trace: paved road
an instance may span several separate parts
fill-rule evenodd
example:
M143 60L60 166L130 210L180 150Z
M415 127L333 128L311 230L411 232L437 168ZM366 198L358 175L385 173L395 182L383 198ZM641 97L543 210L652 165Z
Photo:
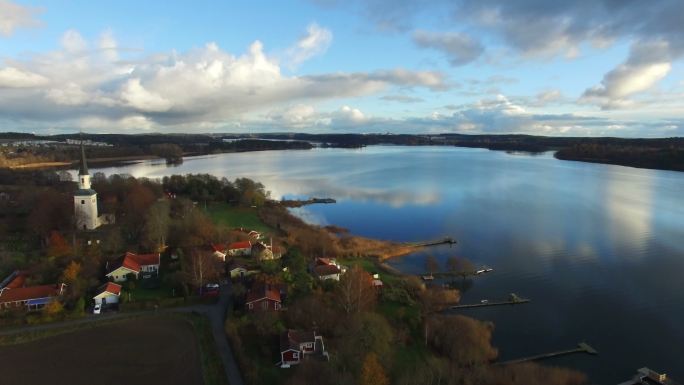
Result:
M228 283L221 285L219 301L212 305L195 305L183 307L154 310L148 310L124 313L114 312L97 315L90 314L78 319L48 324L22 327L0 331L0 336L68 327L75 325L130 318L156 312L181 312L185 313L194 312L206 315L210 322L218 353L221 357L226 376L230 385L245 385L231 347L226 338L224 326L228 310L232 308L231 293L231 284L229 280Z

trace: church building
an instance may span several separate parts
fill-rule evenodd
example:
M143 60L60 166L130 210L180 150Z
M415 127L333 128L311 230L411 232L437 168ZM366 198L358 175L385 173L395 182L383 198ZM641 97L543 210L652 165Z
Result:
M75 219L76 228L80 230L92 230L98 228L101 224L114 223L113 216L98 216L98 212L97 195L96 191L91 188L90 176L88 171L83 143L81 146L81 155L79 172L78 177L78 189L75 193L74 197Z

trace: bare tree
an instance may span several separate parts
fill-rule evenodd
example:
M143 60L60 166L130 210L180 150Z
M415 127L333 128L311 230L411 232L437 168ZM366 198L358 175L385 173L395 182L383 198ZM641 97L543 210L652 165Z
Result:
M144 229L144 241L150 249L156 250L160 250L164 247L168 233L170 221L170 205L168 201L164 200L159 200L152 204L152 205L148 211Z
M217 280L220 276L221 272L219 261L210 254L199 249L192 249L187 255L186 259L183 263L183 276L186 283L196 288L200 288L209 282Z
M337 286L339 302L342 308L347 315L354 313L358 313L370 309L375 304L376 298L376 292L372 284L372 276L368 273L358 266L354 266L345 273L341 278L338 287Z

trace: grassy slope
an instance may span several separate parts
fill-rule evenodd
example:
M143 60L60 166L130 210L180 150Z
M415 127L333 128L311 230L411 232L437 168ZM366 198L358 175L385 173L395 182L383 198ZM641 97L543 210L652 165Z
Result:
M261 222L258 216L256 208L235 207L231 206L226 203L212 203L207 207L206 212L215 224L227 226L231 228L237 228L241 227L266 233L270 232L273 230Z

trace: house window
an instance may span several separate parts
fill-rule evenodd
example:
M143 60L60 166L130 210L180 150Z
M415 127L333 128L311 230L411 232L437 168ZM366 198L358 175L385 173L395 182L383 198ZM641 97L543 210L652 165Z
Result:
M253 304L251 303L249 303L248 306L249 309L253 309Z
M269 308L269 304L268 301L263 301L262 304L262 308L263 310L267 310Z
M295 359L299 359L299 354L298 352L294 352L293 354L293 358Z
M85 204L85 200L81 200L81 204Z

